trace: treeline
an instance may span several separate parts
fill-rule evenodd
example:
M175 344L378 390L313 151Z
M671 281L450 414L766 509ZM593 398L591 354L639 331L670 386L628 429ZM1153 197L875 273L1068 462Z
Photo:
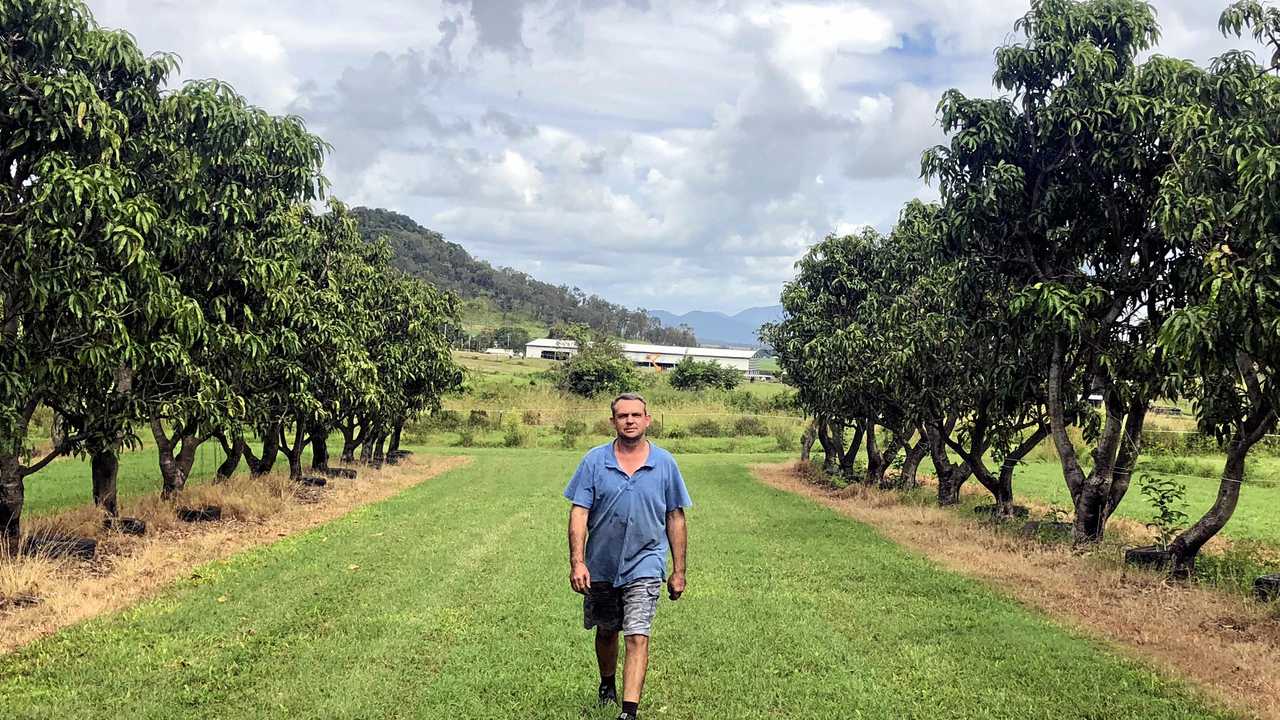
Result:
M552 285L510 268L495 268L486 262L475 259L460 245L448 241L440 234L424 228L406 216L388 210L359 207L354 209L362 233L369 239L385 237L393 248L396 267L467 299L487 298L501 311L531 317L548 326L560 324L580 324L613 336L660 344L696 346L696 337L688 326L667 327L643 309L632 310L574 288Z
M1005 96L972 99L953 89L942 97L938 112L949 142L923 152L923 174L940 188L940 203L910 202L890 232L828 238L809 251L782 295L787 317L764 333L811 415L829 472L851 472L865 445L865 483L884 483L888 466L902 457L901 481L914 484L917 465L930 456L937 471L939 503L956 503L961 484L973 477L992 494L999 516L1013 513L1013 483L1018 464L1038 443L1050 438L1074 506L1074 538L1078 545L1097 542L1127 491L1142 447L1144 420L1156 400L1190 400L1203 433L1217 440L1226 453L1217 499L1210 510L1166 544L1175 572L1190 573L1199 550L1229 521L1239 497L1247 454L1276 425L1280 388L1280 135L1280 11L1253 0L1232 3L1221 16L1220 30L1237 38L1248 34L1267 47L1268 65L1244 51L1228 51L1206 67L1157 55L1139 64L1137 57L1157 44L1158 30L1154 9L1136 0L1040 0L1016 26L1023 39L996 49L994 80Z
M90 457L94 500L110 514L116 514L115 481L119 452L139 442L133 428L149 424L158 448L165 497L181 494L200 444L217 439L228 453L218 475L226 478L244 461L254 475L269 472L282 454L296 478L308 444L319 468L327 463L325 440L334 431L345 434L344 456L372 458L397 442L399 427L462 381L444 337L457 320L455 298L392 268L389 246L361 238L354 215L335 199L318 211L326 186L320 170L327 145L293 117L276 117L249 105L225 83L207 79L164 90L177 68L170 55L144 56L128 33L100 28L80 0L0 0L0 456L0 540L19 535L25 479L68 453ZM59 418L53 443L36 453L28 441L32 417L45 406Z

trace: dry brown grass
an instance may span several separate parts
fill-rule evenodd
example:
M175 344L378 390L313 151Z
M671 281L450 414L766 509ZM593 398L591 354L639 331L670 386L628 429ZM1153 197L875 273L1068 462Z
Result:
M921 553L947 569L974 577L1078 630L1117 643L1130 654L1185 677L1244 714L1269 720L1280 720L1280 621L1265 607L1248 600L1199 587L1171 584L1155 573L1137 572L1074 553L1063 545L1045 544L992 530L980 523L925 503L906 501L894 493L858 486L835 491L806 483L794 464L752 466L757 477L770 486L805 496L875 528L892 541Z
M246 478L190 488L180 502L182 506L221 505L224 519L216 522L187 524L176 520L173 505L153 496L130 503L130 513L148 522L147 536L134 537L102 529L100 511L84 507L32 522L29 532L68 534L99 539L99 556L93 561L53 560L47 557L10 557L0 552L0 654L8 652L66 626L131 605L150 596L199 565L220 559L250 547L269 543L339 517L364 504L378 501L470 461L468 457L425 457L376 471L362 468L359 480L332 479L328 488L306 489L274 475L257 481Z

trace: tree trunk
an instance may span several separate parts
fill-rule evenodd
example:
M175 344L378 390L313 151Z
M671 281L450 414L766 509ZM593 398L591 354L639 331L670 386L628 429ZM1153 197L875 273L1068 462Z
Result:
M118 480L119 458L117 449L112 448L92 453L91 459L92 492L95 505L101 508L110 516L118 517Z
M854 436L846 448L842 451L839 462L839 467L841 474L848 478L852 477L857 457L867 430L867 423L857 421L854 425ZM838 448L843 445L843 434L834 442Z
M928 438L929 451L933 461L937 478L937 496L940 507L959 503L961 487L971 473L968 464L954 465L947 456L947 439L956 422L953 418L942 425L926 424L926 434Z
M216 470L215 482L223 482L232 477L238 468L245 451L245 442L242 437L238 437L232 442L228 442L225 436L219 435L219 440L226 457Z
M270 473L277 459L280 449L280 435L282 431L280 422L266 426L262 435L263 449L261 457L255 456L251 447L247 440L244 443L244 454L252 476L257 477Z
M387 433L382 433L377 436L373 453L373 461L376 463L381 463L385 461L385 453L384 448L387 438Z
M151 428L158 448L159 464L163 480L162 495L163 499L171 499L183 491L194 463L196 452L203 440L191 434L187 428L180 424L175 426L174 435L171 439L165 432L160 418L151 418Z
M836 443L831 434L831 421L824 417L817 421L817 438L824 452L823 472L832 475L839 471L842 448Z
M1124 496L1140 449L1140 433L1144 422L1147 404L1145 400L1135 399L1127 406L1121 405L1113 391L1107 398L1107 419L1093 454L1094 466L1073 498L1076 516L1072 540L1078 545L1093 544L1102 540L1110 513ZM1117 475L1121 475L1120 486L1116 485Z
M327 470L329 466L328 464L329 456L327 445L329 431L325 428L313 425L311 435L312 459L312 468L316 470Z
M923 434L915 445L909 448L905 456L897 486L903 489L911 489L918 486L918 468L920 463L929 453L928 444Z
M1251 448L1264 437L1267 430L1275 421L1274 414L1268 404L1247 419L1236 431L1227 449L1227 456L1220 482L1219 490L1213 506L1192 526L1180 534L1169 546L1173 559L1173 574L1184 577L1189 576L1194 569L1195 560L1201 548L1221 530L1234 514L1244 476L1246 458Z
M398 452L400 448L402 431L405 424L405 419L400 419L394 424L391 436L389 442L388 453Z
M10 550L16 549L16 542L20 533L20 520L24 502L24 475L22 466L16 455L0 456L0 540L5 541Z
M800 461L805 462L810 461L812 448L817 440L816 421L808 424L802 434L800 442Z
M878 447L874 424L868 422L867 445L867 451L868 457L865 482L870 485L886 488L885 476L888 469L904 445L903 441L899 439L899 433L894 432L891 437L883 452Z
M30 465L24 465L16 446L12 454L0 455L0 538L11 552L16 550L16 544L21 532L21 516L24 504L24 478L41 470L64 452L66 448L57 444L45 457ZM34 399L28 401L22 408L17 418L18 422L14 428L16 438L26 438L31 419L39 405Z
M1065 339L1060 336L1056 338L1049 371L1047 400L1050 430L1063 472L1064 479L1074 499L1084 483L1084 475L1074 446L1068 435L1065 405L1063 398L1065 363Z
M296 422L293 441L289 442L284 436L285 429L282 425L280 432L281 438L280 449L287 457L290 471L289 478L296 481L302 477L302 453L307 441L305 430L305 424L301 422Z
M1141 450L1142 431L1149 405L1145 400L1135 400L1130 406L1121 446L1118 451L1110 489L1104 511L1104 521L1110 518L1126 494Z
M341 462L350 464L355 462L355 451L364 445L367 434L367 424L362 426L354 418L340 425L344 441L341 456Z

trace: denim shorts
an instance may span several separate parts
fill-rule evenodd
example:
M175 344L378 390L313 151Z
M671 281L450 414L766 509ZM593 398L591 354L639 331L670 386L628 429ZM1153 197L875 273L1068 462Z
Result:
M640 635L649 636L662 586L661 578L642 578L620 587L615 587L609 582L593 582L584 598L584 628L589 629L597 627L606 632L621 632L625 635Z

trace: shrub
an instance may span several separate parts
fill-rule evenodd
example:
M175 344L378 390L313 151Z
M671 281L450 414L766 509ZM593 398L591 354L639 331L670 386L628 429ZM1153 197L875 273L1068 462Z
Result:
M653 419L646 433L648 437L655 438L660 438L664 437L664 428L662 422L656 419Z
M774 396L767 401L766 405L766 409L773 412L790 413L795 413L800 411L797 392L793 391L784 391Z
M562 447L571 448L575 446L579 438L586 433L587 427L585 422L574 418L569 418L564 421L563 425L558 428L562 434L561 441Z
M685 438L690 435L686 429L679 427L674 427L669 429L664 429L664 433L665 437L672 440Z
M1186 486L1168 478L1162 478L1144 474L1141 478L1141 491L1151 504L1155 512L1152 522L1146 524L1157 533L1156 546L1162 550L1167 550L1170 544L1183 529L1188 518L1186 513L1182 508L1186 506L1183 501Z
M504 447L510 448L523 447L527 445L530 439L529 433L518 424L514 423L507 424L504 434L503 443Z
M435 412L427 418L424 424L426 427L444 430L455 430L462 425L462 417L457 411L445 409L442 409Z
M470 428L461 428L458 444L459 446L468 448L476 446L476 438L474 430Z
M694 391L712 388L731 390L741 382L742 374L733 368L724 367L714 362L703 362L685 356L670 372L670 384L679 390Z
M609 339L597 339L557 369L556 376L557 385L563 390L584 397L591 397L601 394L618 394L637 389L641 383L639 375L633 363L623 356L620 345Z
M472 409L468 418L468 426L474 428L487 427L490 422L489 414L483 410Z
M606 418L601 418L594 423L592 427L592 434L597 435L602 435L611 436L616 434L616 431L610 419Z
M775 427L772 433L775 441L777 450L784 452L790 452L798 449L798 445L796 436L792 429L784 426Z
M758 417L754 416L744 416L736 419L732 426L732 434L736 436L766 436L770 434L770 429L766 423Z
M726 401L729 407L742 412L757 413L764 409L766 404L762 399L751 393L744 390L729 392Z
M541 415L539 412L532 410L527 410L523 412L521 420L524 425L531 426L537 426L541 424Z
M719 437L723 435L723 429L714 419L708 418L702 418L691 423L688 428L688 432L693 436L698 437Z

